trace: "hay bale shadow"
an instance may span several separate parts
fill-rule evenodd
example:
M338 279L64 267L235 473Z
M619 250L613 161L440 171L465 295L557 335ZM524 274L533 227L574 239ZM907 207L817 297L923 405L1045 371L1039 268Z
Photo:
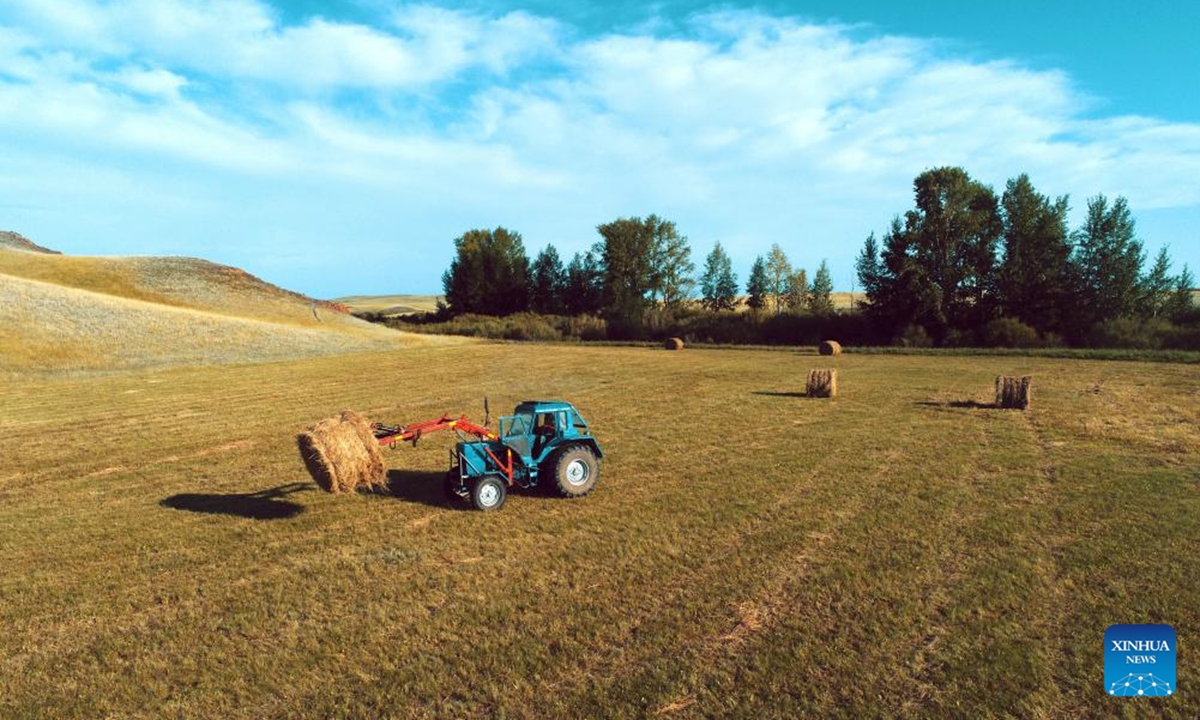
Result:
M974 400L957 400L955 401L919 401L915 403L918 406L938 408L969 409L1000 409L999 406L993 403L984 403Z
M208 514L226 515L258 520L275 520L292 518L306 510L304 506L281 498L296 492L310 491L311 487L305 483L290 483L266 490L250 493L213 494L193 493L177 494L159 501L160 506L178 510Z
M752 391L751 394L755 395L771 397L798 398L808 397L807 393L802 391L798 392L792 391Z

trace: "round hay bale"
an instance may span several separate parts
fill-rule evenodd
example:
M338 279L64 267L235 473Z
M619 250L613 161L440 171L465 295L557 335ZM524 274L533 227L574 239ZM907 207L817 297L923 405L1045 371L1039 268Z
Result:
M386 468L379 443L374 434L371 423L368 419L350 410L344 410L339 415L344 424L350 424L360 439L368 455L369 463L366 474L363 479L365 483L359 482L375 488L383 487L387 485Z
M1003 409L1014 409L1025 410L1030 406L1032 394L1032 376L1013 377L1009 376L997 376L996 381L996 406Z
M667 339L664 343L664 349L675 351L684 349L684 343L682 339L673 337Z
M823 356L837 356L842 354L842 347L839 342L831 340L825 340L819 346L819 354Z
M353 492L360 487L380 488L386 485L386 471L378 443L367 420L356 413L347 410L336 416L322 420L297 436L297 445L304 464L318 486L330 493Z
M838 389L837 384L837 371L833 369L812 369L808 374L806 381L806 397L833 398L837 396Z

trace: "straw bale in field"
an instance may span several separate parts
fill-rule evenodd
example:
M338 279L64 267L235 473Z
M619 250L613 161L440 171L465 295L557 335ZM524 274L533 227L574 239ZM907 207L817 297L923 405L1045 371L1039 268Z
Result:
M808 374L806 384L806 396L811 397L832 398L837 396L837 371L833 369L812 369Z
M823 356L839 356L842 352L842 347L839 342L831 340L825 340L819 346L819 354Z
M682 339L672 337L674 338L668 338L664 343L664 348L668 350L682 350L684 347L684 343Z
M997 376L996 381L996 406L1001 408L1026 410L1029 406L1031 401L1031 376L1014 377L1008 376Z
M386 472L379 446L368 421L353 411L346 410L335 416L322 420L297 436L298 449L308 471L318 486L330 493L353 492L362 487L379 488L386 485Z

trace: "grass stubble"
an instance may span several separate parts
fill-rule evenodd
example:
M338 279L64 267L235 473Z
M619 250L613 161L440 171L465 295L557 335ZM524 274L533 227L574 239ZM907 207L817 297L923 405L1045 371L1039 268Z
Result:
M810 353L473 344L261 364L85 376L1 378L0 479L0 716L9 717L446 717L798 717L1104 717L1119 713L1195 717L1195 693L1135 702L1103 696L1102 632L1112 622L1167 622L1188 644L1200 619L1196 537L1200 534L1200 375L1194 366L1047 359L843 355L838 368L851 390L820 404L797 397ZM499 513L476 513L445 505L439 484L452 438L438 437L386 454L394 495L329 495L317 491L295 456L290 433L344 406L385 421L405 422L476 408L487 394L494 410L528 398L568 398L586 414L606 451L603 484L586 500L570 502L539 493L516 493ZM1038 375L1039 403L1024 413L988 409L991 381L997 374ZM209 512L188 512L165 501L182 494L205 495ZM1200 676L1196 653L1179 652L1181 683ZM296 507L283 519L262 519L277 502ZM261 496L261 514L231 500Z

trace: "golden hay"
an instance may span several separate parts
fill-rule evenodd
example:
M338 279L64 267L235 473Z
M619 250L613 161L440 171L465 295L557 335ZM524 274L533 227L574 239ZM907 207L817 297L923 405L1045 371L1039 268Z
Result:
M682 350L684 347L684 343L682 339L678 338L668 338L664 343L664 348L668 350Z
M806 393L807 397L833 398L837 396L837 371L833 369L812 369L808 374L806 384Z
M1016 377L1006 376L997 376L996 381L996 406L1000 408L1025 410L1029 407L1031 400L1031 376Z
M362 487L378 488L386 486L386 471L378 443L367 420L353 411L346 410L335 416L322 420L297 436L297 442L301 457L309 473L321 488L332 493L353 492Z
M825 340L819 346L819 354L825 356L839 356L842 352L842 347L839 342L831 340Z

